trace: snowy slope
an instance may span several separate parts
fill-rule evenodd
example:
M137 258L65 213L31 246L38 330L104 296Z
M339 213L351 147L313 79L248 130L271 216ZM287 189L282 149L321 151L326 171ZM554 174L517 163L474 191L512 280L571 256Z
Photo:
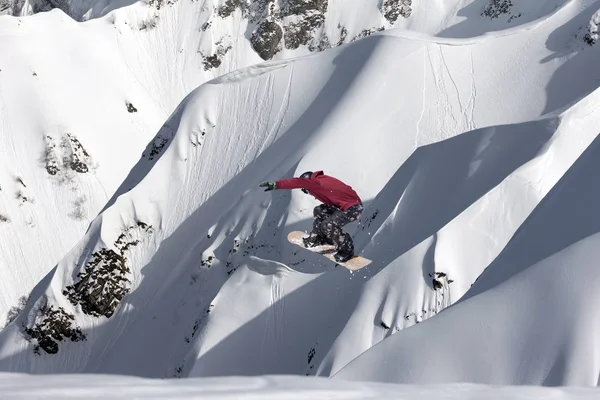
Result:
M0 110L0 213L3 217L0 226L0 325L3 326L8 309L16 304L19 297L28 295L31 289L81 237L88 225L115 190L153 132L160 126L167 114L146 95L143 85L131 80L127 65L120 60L118 47L106 36L75 23L58 11L21 20L0 17Z
M373 347L335 375L342 379L361 379L386 382L419 383L460 382L464 381L497 384L598 385L600 373L597 334L600 324L596 286L600 215L597 206L600 199L600 188L596 179L600 153L600 142L597 138L532 213L502 252L486 270L462 300L442 313L418 326L406 330Z
M269 376L256 378L240 377L212 378L173 380L157 380L109 375L57 375L35 376L20 374L0 374L0 389L5 399L36 399L42 397L46 399L103 399L107 398L120 399L138 398L161 399L167 398L220 400L233 398L242 400L246 399L301 400L309 398L328 399L346 399L359 400L387 398L423 400L435 400L441 398L452 400L484 399L495 400L523 400L551 398L557 400L588 400L597 399L599 389L593 388L497 387L471 384L421 385L395 385L365 382L343 382L321 378L289 376Z
M312 2L278 1L273 12L262 0L243 2L227 1L169 2L92 1L82 0L54 2L0 0L0 13L15 15L37 14L31 17L0 16L0 129L1 149L0 185L2 200L0 204L0 283L0 326L10 319L36 283L76 244L89 224L133 166L143 148L186 95L202 83L236 69L262 62L263 37L271 31L258 29L273 18L282 34L269 55L272 59L287 59L352 42L381 30L400 26L434 33L458 23L461 18L452 16L453 9L441 10L434 24L412 23L413 11L407 2L369 0L349 6L347 1ZM497 26L496 19L478 16L478 26ZM80 24L71 19L91 21Z
M0 369L10 371L119 373L153 377L282 374L335 374L355 357L392 334L429 317L461 298L480 273L496 258L529 215L595 139L598 119L595 69L598 52L583 41L585 27L599 7L596 2L572 1L548 16L517 29L468 39L440 38L403 30L393 30L311 56L259 64L213 79L192 92L171 115L87 233L48 276L37 285L23 313L0 334ZM289 245L285 239L289 230L308 229L315 201L299 192L264 193L256 187L259 182L295 175L308 169L321 169L352 184L368 206L360 226L352 225L358 250L374 263L355 275ZM571 376L558 382L588 382L594 368L567 371ZM505 383L538 383L542 369L518 379L499 374ZM426 344L438 339L439 330L421 337ZM461 304L430 319L442 321ZM381 346L426 324L385 339ZM457 327L462 335L469 324Z
M12 317L33 287L75 244L135 163L144 147L185 96L200 84L227 72L262 61L246 32L254 30L266 16L258 1L249 8L227 9L225 2L140 3L89 1L52 3L51 12L20 18L0 16L0 137L0 285L0 327ZM387 28L392 27L373 1L367 14L358 7L343 7L332 2L324 12L327 26L347 25L345 38L338 37L326 47L323 37L325 28L306 30L306 37L323 44L317 48L304 44L294 48L282 48L275 58L293 57L348 42L373 31L372 24ZM0 0L0 10L10 14L29 14L39 2L9 2L4 9ZM291 21L314 11L301 9L284 18ZM63 13L62 9L76 19L93 19L81 25ZM11 11L13 6L23 7L19 13Z

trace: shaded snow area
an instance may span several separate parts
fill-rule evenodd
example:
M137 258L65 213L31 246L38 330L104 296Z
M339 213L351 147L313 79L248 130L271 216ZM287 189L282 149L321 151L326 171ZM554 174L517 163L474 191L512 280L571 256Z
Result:
M597 387L600 377L600 323L597 263L600 240L600 130L599 49L600 0L401 0L367 1L351 5L346 0L241 0L124 2L120 1L0 2L0 74L0 398L182 397L225 398L406 398L567 399L600 397ZM373 262L355 273L286 241L289 231L310 231L317 201L298 190L264 192L257 184L321 170L353 186L366 206L360 220L347 225L357 253Z

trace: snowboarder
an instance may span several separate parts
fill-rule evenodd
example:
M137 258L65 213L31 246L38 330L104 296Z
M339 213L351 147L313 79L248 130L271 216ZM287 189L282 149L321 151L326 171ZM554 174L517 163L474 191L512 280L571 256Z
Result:
M324 174L323 171L307 171L297 178L286 179L273 182L263 182L258 186L266 187L265 191L281 189L301 189L305 194L310 194L323 203L315 207L313 212L314 216L313 228L311 234L303 239L305 247L312 247L327 244L334 245L337 252L333 255L337 262L344 262L354 257L354 246L351 236L342 230L343 226L360 218L363 210L363 204L357 193L349 186L335 178Z

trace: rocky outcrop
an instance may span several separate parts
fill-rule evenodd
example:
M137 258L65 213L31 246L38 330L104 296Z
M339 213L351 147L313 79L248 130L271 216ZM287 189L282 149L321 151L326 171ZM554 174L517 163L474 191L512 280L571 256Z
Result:
M519 14L513 14L512 11L513 4L511 0L489 0L482 13L481 12L481 16L487 17L491 19L496 19L503 15L510 15L509 23L513 18L518 18Z
M133 246L137 246L144 237L152 233L152 227L142 222L137 222L136 224L127 228L117 239L114 243L116 250L109 248L101 248L93 253L84 270L77 274L77 280L73 285L67 286L63 293L74 306L79 305L84 313L93 316L110 318L122 300L129 292L131 285L131 272L127 262L126 252Z
M254 49L262 59L267 60L271 59L280 49L280 42L283 36L283 33L281 28L275 21L265 20L260 23L250 39L252 46Z
M587 30L583 36L584 42L591 46L595 45L599 38L600 30L600 9L592 17L587 27Z
M39 309L31 327L25 326L23 332L26 338L34 345L33 349L34 353L41 355L41 350L48 354L56 354L59 350L59 342L69 340L74 342L86 340L86 336L79 327L74 325L74 316L68 313L61 307L56 307L52 305L43 304Z
M268 60L283 49L294 50L304 46L311 52L320 51L347 43L348 29L338 24L339 33L337 38L329 38L325 30L329 0L227 0L215 9L213 14L218 20L230 17L237 11L249 21L251 32L250 41L253 48L263 60ZM380 3L380 12L390 26L394 25L400 17L409 18L412 12L412 0L385 0ZM379 27L366 27L359 35L355 35L350 42L386 28L380 25ZM205 70L220 65L220 58L214 55L209 59L205 57ZM202 27L204 31L211 29L216 21L211 20L204 23Z
M392 25L396 22L399 17L408 18L412 15L412 0L386 0L381 3L380 10L383 15L388 22Z

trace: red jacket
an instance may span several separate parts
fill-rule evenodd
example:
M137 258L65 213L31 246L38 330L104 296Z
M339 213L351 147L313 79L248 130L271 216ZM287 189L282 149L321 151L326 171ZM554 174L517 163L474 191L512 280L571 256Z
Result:
M343 212L352 206L362 203L361 199L353 189L339 180L330 176L325 175L322 171L315 171L310 178L295 178L280 180L276 182L276 189L296 189L300 188L307 189L315 198L323 203L340 207Z

